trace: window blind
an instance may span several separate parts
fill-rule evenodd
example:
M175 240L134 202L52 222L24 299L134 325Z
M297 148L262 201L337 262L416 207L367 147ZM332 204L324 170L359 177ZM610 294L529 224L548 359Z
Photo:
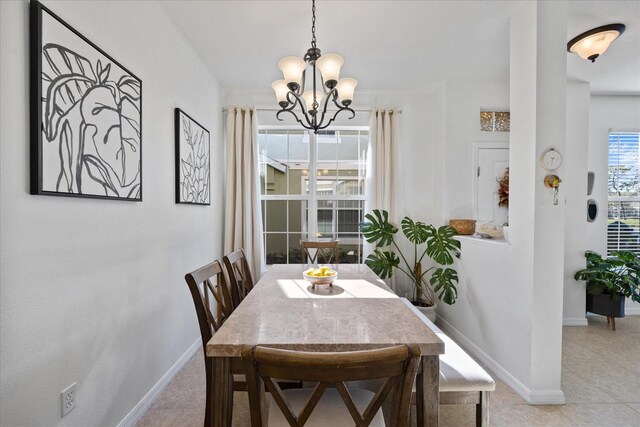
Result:
M609 134L608 197L607 255L616 250L628 250L640 255L640 132L613 132Z

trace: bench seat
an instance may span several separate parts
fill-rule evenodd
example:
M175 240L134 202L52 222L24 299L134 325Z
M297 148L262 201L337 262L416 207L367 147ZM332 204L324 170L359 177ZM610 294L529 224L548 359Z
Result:
M439 381L440 399L440 404L476 404L476 424L481 427L488 424L489 391L495 391L495 382L488 373L459 346L444 333L409 301L405 298L400 298L445 344L445 353L440 355L440 377Z

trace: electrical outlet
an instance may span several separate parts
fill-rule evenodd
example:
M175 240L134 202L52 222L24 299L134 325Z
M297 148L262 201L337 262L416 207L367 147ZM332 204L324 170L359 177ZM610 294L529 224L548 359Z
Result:
M76 383L71 384L71 385L61 392L61 408L63 417L76 407L77 401Z

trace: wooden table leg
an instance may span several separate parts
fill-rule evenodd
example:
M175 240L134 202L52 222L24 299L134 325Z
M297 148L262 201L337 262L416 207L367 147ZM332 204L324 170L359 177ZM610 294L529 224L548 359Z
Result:
M439 355L422 356L422 373L417 377L416 394L417 426L438 426L439 418Z
M230 362L229 358L222 358L215 357L213 361L213 392L211 395L212 402L209 402L209 407L213 408L213 413L209 417L211 427L231 427L232 423L233 387L233 383L230 368Z
M415 398L416 408L416 426L424 426L424 400L423 385L423 381L422 366L419 372L416 377L416 394Z

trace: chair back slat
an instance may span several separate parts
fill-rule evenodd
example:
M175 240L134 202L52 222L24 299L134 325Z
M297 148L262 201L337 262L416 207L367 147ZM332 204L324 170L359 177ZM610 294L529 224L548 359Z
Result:
M313 392L307 403L303 409L298 416L298 420L300 425L304 425L311 415L313 411L319 402L323 394L327 387L327 383L323 382L318 382L314 388Z
M301 246L306 257L307 263L314 264L333 264L331 263L339 264L339 250L338 241L318 242L320 241L301 241Z
M356 426L368 426L379 411L383 402L391 395L394 406L391 416L391 426L407 426L409 422L409 414L412 386L419 365L420 353L418 347L400 345L386 348L362 351L346 352L301 352L257 346L243 350L243 361L247 375L247 381L252 421L252 426L264 426L267 421L263 419L265 411L260 405L265 388L271 392L274 401L290 425L294 427L302 427L307 421L327 388L336 388ZM313 392L300 412L296 414L273 377L317 382ZM368 380L375 379L384 380L363 412L359 411L345 383L349 381Z
M235 307L237 307L253 288L254 284L250 269L243 249L241 248L229 254L223 258L223 260L231 288L232 301Z

